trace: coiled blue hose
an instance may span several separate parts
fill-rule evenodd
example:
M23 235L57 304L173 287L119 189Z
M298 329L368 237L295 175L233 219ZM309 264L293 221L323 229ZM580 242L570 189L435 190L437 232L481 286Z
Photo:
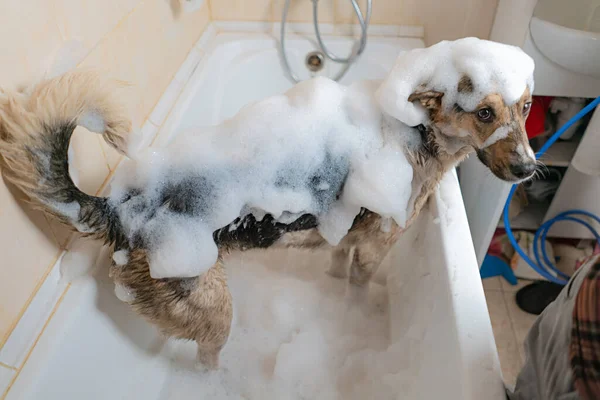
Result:
M509 214L509 207L514 194L518 185L514 184L510 191L504 208L503 219L505 230L511 244L522 259L526 262L537 272L543 277L552 282L559 284L564 285L568 282L569 276L558 270L557 268L549 258L546 251L545 241L549 230L554 223L561 221L568 221L580 223L590 230L600 245L600 236L588 222L573 216L586 216L591 218L600 224L600 218L592 213L582 210L571 210L560 213L551 219L542 224L534 236L533 249L535 261L531 259L519 245L515 238L510 225ZM538 159L557 141L560 136L576 122L582 118L600 104L600 97L598 97L575 115L551 136L537 153L536 158ZM548 269L554 271L558 276L557 278L549 272Z

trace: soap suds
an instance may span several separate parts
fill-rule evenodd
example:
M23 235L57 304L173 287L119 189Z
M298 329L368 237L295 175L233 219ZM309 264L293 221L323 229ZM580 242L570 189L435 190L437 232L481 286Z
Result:
M289 224L305 213L317 216L320 231L330 244L337 244L345 235L362 206L392 219L402 227L406 221L406 210L411 191L412 169L404 154L407 141L415 142L418 133L412 128L396 124L392 133L382 129L383 115L373 98L378 82L362 82L346 87L324 78L317 78L297 85L285 94L271 97L245 107L234 117L219 125L180 133L167 148L150 148L137 155L137 160L126 160L115 176L111 186L110 202L115 208L126 234L131 242L141 239L148 250L151 276L155 278L186 277L197 276L210 268L216 260L218 252L212 236L213 232L228 225L230 230L236 229L231 222L251 212L259 221L268 213L279 223Z
M385 233L389 233L391 230L392 224L392 220L389 218L385 218L381 220L381 226L380 224L381 231Z
M127 264L128 262L128 255L129 255L127 250L117 250L119 251L115 251L112 257L113 260L115 264L119 266L123 266Z
M78 125L82 126L91 132L98 133L103 133L106 129L106 125L104 120L99 112L93 111L88 111L81 115L78 119Z
M251 252L231 260L226 266L235 309L235 321L228 343L221 352L220 370L200 373L192 368L195 343L176 342L177 347L172 356L171 369L161 398L172 400L192 397L211 400L244 399L279 400L328 399L363 400L376 392L378 400L396 399L401 388L399 384L388 382L388 376L399 372L398 359L401 355L389 338L387 287L372 283L369 301L363 308L347 303L344 280L333 279L324 273L322 259L328 253L320 252L305 257L305 253L272 251L268 254Z
M114 291L117 298L123 302L128 303L134 300L135 296L132 290L126 286L116 282Z

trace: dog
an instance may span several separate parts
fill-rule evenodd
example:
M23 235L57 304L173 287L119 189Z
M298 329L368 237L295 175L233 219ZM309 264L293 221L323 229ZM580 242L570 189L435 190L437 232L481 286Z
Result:
M114 206L106 198L91 196L78 189L69 176L67 151L73 130L79 125L102 135L105 141L122 154L127 155L127 136L131 130L131 121L113 96L120 84L88 71L79 70L39 83L25 92L0 94L0 154L5 178L26 194L32 204L84 236L100 240L114 248L110 277L136 295L128 302L136 312L158 327L167 336L196 341L198 345L197 361L207 369L218 368L220 351L228 340L232 317L232 301L222 260L229 253L258 248L298 248L311 249L331 247L317 231L318 221L314 215L304 214L289 224L278 222L270 214L259 220L251 214L238 218L229 225L215 231L213 238L219 249L218 261L199 277L153 279L150 275L148 251L143 242L129 241ZM405 149L406 158L413 168L413 177L410 213L404 228L366 209L361 209L348 233L332 251L332 261L328 273L333 277L349 279L349 285L363 294L376 270L402 232L412 224L446 172L457 165L472 152L500 179L515 182L531 178L536 168L536 161L527 139L525 123L531 105L532 87L528 85L516 101L507 102L499 91L485 95L473 110L465 110L457 104L444 105L444 91L421 85L406 99L425 114L427 119L410 129L419 140L415 146ZM179 212L186 212L186 197L179 192L167 193L162 205ZM466 95L478 89L471 76L464 75L452 85L457 93Z

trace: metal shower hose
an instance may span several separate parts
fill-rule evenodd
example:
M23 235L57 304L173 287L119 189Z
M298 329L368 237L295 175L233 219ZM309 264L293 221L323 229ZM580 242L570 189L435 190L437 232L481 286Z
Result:
M372 5L372 0L367 0L367 7L365 16L364 17L356 0L350 0L355 13L358 19L361 30L361 36L358 44L358 48L347 57L339 57L328 50L322 39L318 24L318 0L311 0L313 4L313 21L316 37L321 50L330 60L337 63L344 64L342 70L333 78L336 82L341 79L358 56L360 56L366 47L367 39L367 31L371 15ZM301 81L295 73L291 70L285 49L285 30L287 17L291 0L286 0L283 7L280 37L280 49L285 69L290 78L297 83Z

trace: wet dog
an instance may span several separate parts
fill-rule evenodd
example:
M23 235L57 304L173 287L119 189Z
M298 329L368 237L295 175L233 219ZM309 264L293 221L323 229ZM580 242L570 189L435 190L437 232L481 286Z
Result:
M42 82L25 92L0 94L0 151L5 177L27 195L33 204L83 235L100 240L112 246L116 253L109 274L115 282L135 294L129 302L132 308L169 336L198 342L198 361L208 368L217 368L220 350L228 340L232 316L232 302L223 265L223 257L228 253L255 248L293 247L311 249L327 247L327 243L317 231L318 219L306 213L287 225L268 215L260 220L249 214L214 232L213 237L219 249L218 261L200 277L153 279L150 275L147 249L142 242L131 241L125 234L118 214L108 199L89 195L78 189L69 176L67 151L73 130L79 125L99 134L120 153L126 154L126 139L131 129L130 119L115 100L114 92L118 85L88 71L75 71L60 77ZM404 152L414 170L410 214L405 229L415 220L445 173L475 151L480 160L500 179L516 182L531 177L537 166L527 139L525 124L531 103L531 89L527 87L518 100L507 102L499 92L485 95L473 110L464 110L458 104L450 108L443 106L444 92L421 85L407 99L426 111L427 122L411 128L418 142ZM365 290L372 276L402 231L399 226L364 208L356 217L350 231L332 251L332 263L328 273L339 278L349 277L350 286ZM166 193L160 206L186 211L186 198L179 192ZM477 90L470 76L463 75L452 89L464 94Z

